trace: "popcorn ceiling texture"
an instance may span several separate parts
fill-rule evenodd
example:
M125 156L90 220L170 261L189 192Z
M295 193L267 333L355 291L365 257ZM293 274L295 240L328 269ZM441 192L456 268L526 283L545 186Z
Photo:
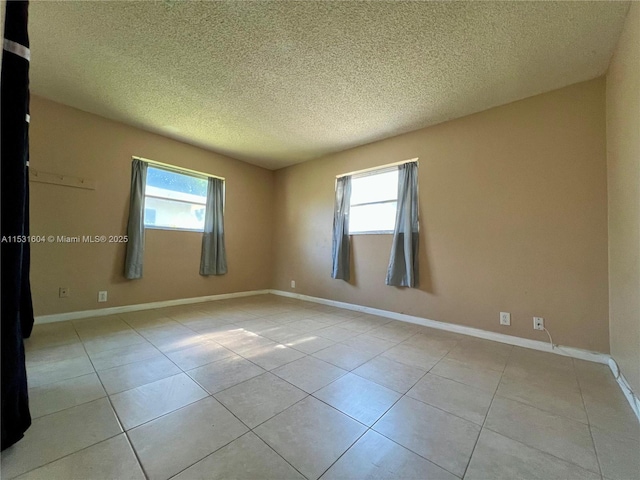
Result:
M629 7L629 2L196 2L179 1L161 2L31 2L30 13L32 91L52 100L204 147L272 170L427 126L603 75L606 70Z

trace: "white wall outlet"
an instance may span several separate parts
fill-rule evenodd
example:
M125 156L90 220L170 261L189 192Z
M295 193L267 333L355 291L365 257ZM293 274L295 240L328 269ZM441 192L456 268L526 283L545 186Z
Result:
M296 284L295 280L292 280L291 283L291 288L295 289L296 288Z
M534 330L544 330L544 318L540 317L533 317L533 326Z
M98 302L107 302L107 297L108 299L107 292L108 291L99 291L98 294Z
M59 298L66 298L70 296L70 289L67 287L59 287Z
M500 324L508 326L511 325L511 320L510 313L508 312L500 312Z

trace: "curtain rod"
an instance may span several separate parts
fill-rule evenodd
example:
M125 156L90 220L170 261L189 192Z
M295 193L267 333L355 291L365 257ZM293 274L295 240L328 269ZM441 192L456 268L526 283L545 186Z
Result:
M347 173L336 175L336 178L339 178L347 176L351 176L365 173L373 171L378 170L413 162L417 162L419 158L415 158L392 163L378 166L364 169Z
M132 158L154 165L160 166L170 170L186 172L200 176L216 178L224 181L227 180L223 177L190 169L169 164L136 156L133 156Z

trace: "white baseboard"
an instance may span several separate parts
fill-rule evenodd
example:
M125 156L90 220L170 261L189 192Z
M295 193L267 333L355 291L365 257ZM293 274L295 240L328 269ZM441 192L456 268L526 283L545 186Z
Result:
M551 347L550 343L546 342L522 338L460 325L437 321L424 318L353 304L272 289L268 292L273 294L351 310L380 316L433 328L490 340L518 346L604 364L609 364L610 355L571 347L559 346Z
M142 304L129 305L90 310L38 316L35 317L35 324L41 324L86 318L103 316L121 313L152 309L211 301L267 294L271 292L268 290L256 290L254 291L248 291L180 299L161 301Z
M611 357L608 363L611 370L615 378L627 400L639 421L640 421L640 399L633 391L630 385L624 376L621 372L617 363L613 357Z

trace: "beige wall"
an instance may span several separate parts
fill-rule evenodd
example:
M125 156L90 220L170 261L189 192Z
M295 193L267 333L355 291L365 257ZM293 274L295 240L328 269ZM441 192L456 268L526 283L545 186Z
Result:
M298 293L354 303L512 335L546 341L546 333L532 330L532 316L542 316L556 343L603 352L609 351L607 260L607 187L605 139L605 83L603 77L463 118L277 171L275 184L276 206L275 261L274 288L291 291L290 280L296 280ZM389 235L352 236L353 278L351 283L330 279L331 239L335 175L343 173L419 156L421 288L401 289L383 285L392 241ZM503 328L499 325L499 311L512 312L512 326Z
M609 275L611 352L637 395L640 395L640 3L633 3L607 75L606 103L607 107L607 146L609 209Z
M41 171L90 179L96 181L96 190L88 190L31 182L31 227L33 235L121 235L126 233L132 156L138 156L226 177L226 212L225 221L229 271L226 276L204 277L199 275L201 233L148 229L146 236L144 279L127 281L122 274L126 246L122 244L33 244L31 278L36 316L40 315L269 288L272 265L271 247L273 172L56 103L33 95L31 103L31 122L30 139L31 167ZM62 286L70 288L71 297L58 299L58 288ZM108 290L108 303L97 303L98 290Z

